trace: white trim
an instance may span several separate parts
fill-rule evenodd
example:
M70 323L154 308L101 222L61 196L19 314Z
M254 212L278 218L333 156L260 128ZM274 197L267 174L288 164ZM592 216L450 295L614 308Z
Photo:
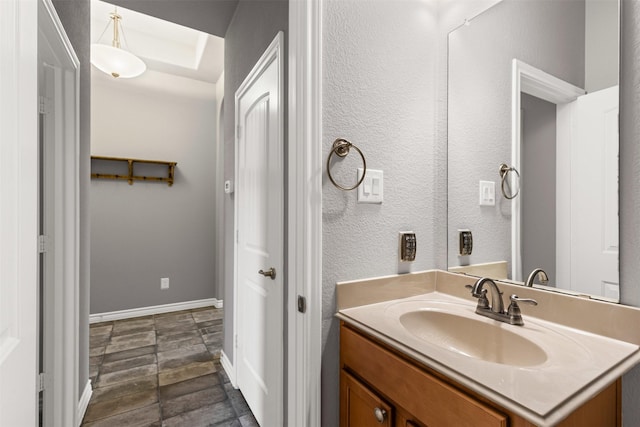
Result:
M222 349L220 356L220 362L222 367L225 371L233 387L237 389L237 384L235 374L235 370L228 357Z
M218 308L222 308L224 302L215 298L209 298L184 302L174 303L130 309L101 313L91 314L89 317L89 324L119 320L165 313L199 308L211 306Z
M573 137L572 119L575 112L575 102L556 107L556 228L556 284L571 284L571 173L571 148Z
M561 105L574 101L578 97L585 94L584 90L519 60L513 58L512 63L512 116L511 143L512 153L511 166L521 173L521 146L522 142L521 125L521 93L523 92L555 104ZM521 195L511 200L511 256L512 280L523 280L521 256L522 252L520 235L521 231L521 215L520 211Z
M288 102L288 244L287 252L288 271L287 386L287 425L299 427L320 427L321 413L321 397L320 388L322 349L322 175L323 168L322 148L322 0L289 1ZM297 311L297 299L299 295L306 299L307 310L305 315Z
M89 379L86 385L78 403L77 409L76 422L76 427L80 427L87 409L93 392L92 387L91 380Z
M45 270L47 287L43 302L45 308L44 331L44 364L45 374L53 380L44 392L44 416L49 426L58 427L76 425L77 419L79 360L79 190L79 61L50 0L39 0L38 5L39 58L38 68L45 77L46 84L39 95L51 97L50 113L44 115L48 124L42 128L48 150L43 155L44 162L51 171L52 176L46 175L45 180L51 180L47 189L40 189L44 194L46 231L52 242L45 256L53 261L47 263L51 268Z

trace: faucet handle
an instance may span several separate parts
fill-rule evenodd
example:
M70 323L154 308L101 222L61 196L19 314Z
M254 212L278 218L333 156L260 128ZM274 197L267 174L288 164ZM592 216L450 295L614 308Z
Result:
M490 307L489 300L488 302L487 295L487 291L486 289L482 289L481 294L477 295L472 292L472 296L478 298L477 309L489 309Z
M486 295L487 294L487 290L486 289L482 289L480 294L478 294L474 293L474 286L468 284L464 287L470 290L473 297L478 298L477 309L489 309L490 307L489 302Z
M518 302L527 303L533 305L538 305L537 301L533 299L524 298L520 298L514 294L510 298L511 303L508 308L507 313L510 319L509 323L515 325L521 326L524 325L520 308L519 309Z
M510 297L511 304L512 303L517 305L518 302L527 303L536 306L538 305L537 301L533 299L527 298L521 298L514 294Z

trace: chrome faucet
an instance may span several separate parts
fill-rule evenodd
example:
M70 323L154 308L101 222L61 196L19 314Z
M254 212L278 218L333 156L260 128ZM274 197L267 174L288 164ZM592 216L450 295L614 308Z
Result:
M472 286L472 295L477 298L479 298L478 307L479 309L482 303L482 309L488 309L497 314L504 313L504 304L502 298L502 293L492 279L488 278L481 278ZM491 290L492 298L492 302L491 306L488 305L488 301L486 298L486 291L483 287L486 282Z
M502 293L495 282L489 278L480 278L473 286L467 285L471 290L472 295L478 299L478 302L475 313L498 321L521 326L524 324L518 302L528 303L533 305L537 305L536 301L532 299L520 298L515 294L510 296L510 305L505 313ZM492 302L490 306L486 295L488 290L483 288L486 283L491 291Z
M548 285L549 279L547 273L541 268L535 268L530 274L525 284L528 287L532 287L535 279L538 274L540 279L540 284L544 285Z

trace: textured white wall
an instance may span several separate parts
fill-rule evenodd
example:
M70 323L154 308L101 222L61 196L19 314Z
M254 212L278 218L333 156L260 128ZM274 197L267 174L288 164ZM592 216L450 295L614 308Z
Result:
M438 2L438 30L436 51L437 55L437 71L436 76L437 88L436 131L435 160L434 165L436 190L435 195L434 228L435 268L447 269L448 263L447 253L448 247L447 235L448 217L447 173L448 169L448 43L449 33L462 25L466 19L470 19L503 0L450 0L445 2Z
M176 92L137 87L134 81L116 81L95 70L92 77L92 155L177 161L175 184L171 187L164 183L135 182L131 187L126 181L91 180L91 313L97 313L216 297L213 265L215 244L214 233L214 176L216 133L216 110L215 85L203 83L202 92L210 92L210 97L194 97L181 95ZM170 290L160 290L161 277L170 277Z
M511 202L500 195L498 167L501 162L511 163L511 61L516 58L580 87L584 86L584 2L554 2L506 1L498 4L472 21L470 26L461 26L449 36L449 117L448 139L449 171L448 227L449 265L454 266L460 263L456 248L457 228L470 228L474 235L474 252L468 259L471 264L501 260L510 261L511 218ZM482 207L478 205L478 180L496 181L496 207Z
M417 257L410 270L420 270L434 267L434 211L435 173L434 169L436 38L436 2L413 1L328 1L324 2L323 31L323 150L327 155L334 138L345 137L361 149L366 157L367 168L384 170L384 202L380 205L356 204L356 191L344 192L334 187L325 175L323 187L323 319L322 426L338 426L338 323L333 317L335 310L335 282L345 280L391 274L407 270L398 261L398 230L414 230L417 236ZM334 162L332 171L336 179L346 185L355 183L355 171L361 164L356 152L352 152L346 159Z

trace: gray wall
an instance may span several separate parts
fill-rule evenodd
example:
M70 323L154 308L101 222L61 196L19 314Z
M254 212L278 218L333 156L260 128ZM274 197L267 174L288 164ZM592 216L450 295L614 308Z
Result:
M345 192L335 188L323 173L323 338L322 371L322 426L333 427L338 425L339 364L338 323L333 316L335 312L335 283L339 281L391 274L409 270L417 271L433 267L435 239L434 197L436 177L434 168L436 49L436 3L420 1L341 1L329 0L324 2L323 17L323 153L328 154L333 140L339 137L347 138L361 149L366 158L368 168L384 170L384 202L380 205L356 204L356 191ZM402 230L414 230L417 237L417 256L414 264L398 265L398 232ZM343 160L334 162L332 172L337 180L345 184L355 184L356 168L362 166L359 157L354 153Z
M80 62L80 157L79 162L80 182L79 195L80 199L79 250L79 287L79 360L78 391L81 396L89 377L89 322L90 252L89 188L90 164L90 132L91 128L90 111L91 95L90 86L90 65L89 61L90 51L90 0L53 0L53 3Z
M556 104L523 93L521 100L523 130L522 134L521 195L521 221L522 267L523 274L527 274L537 268L543 268L547 274L551 284L556 284Z
M617 85L619 76L619 43L618 32L613 30L618 28L619 15L618 0L585 0L585 23L586 29L585 52L585 90L590 93Z
M498 4L472 21L470 26L462 26L449 36L449 127L448 131L449 169L448 195L449 219L449 266L460 265L454 244L457 240L456 229L469 228L474 234L474 252L469 258L470 264L502 260L511 261L511 202L500 195L498 168L499 163L511 163L511 87L512 59L516 58L580 87L584 87L584 2L518 1L506 1ZM496 181L496 206L478 206L478 180Z
M622 303L640 307L640 215L640 189L639 185L640 179L640 126L640 69L637 62L640 57L640 2L633 0L622 0L621 26L620 123L620 288ZM640 425L640 367L637 367L623 377L623 424L628 427Z
M284 0L241 0L225 36L225 63L224 80L225 84L224 117L224 180L235 180L235 144L234 140L235 124L235 93L248 74L280 30L285 32L285 53L288 27L288 2ZM234 259L233 254L234 202L233 195L224 195L224 222L225 226L224 243L224 290L224 351L231 361L234 353L233 344L233 276ZM287 69L286 54L283 68ZM283 99L287 99L285 82L285 94ZM285 135L285 151L287 143Z
M139 181L130 186L126 181L91 180L91 314L217 297L214 266L215 248L215 203L214 192L216 152L216 112L215 84L201 84L209 88L208 95L190 96L180 92L137 85L134 80L126 81L115 80L94 69L92 89L92 155L171 161L177 162L174 185L170 187L165 183ZM170 289L160 290L160 278L170 278Z

